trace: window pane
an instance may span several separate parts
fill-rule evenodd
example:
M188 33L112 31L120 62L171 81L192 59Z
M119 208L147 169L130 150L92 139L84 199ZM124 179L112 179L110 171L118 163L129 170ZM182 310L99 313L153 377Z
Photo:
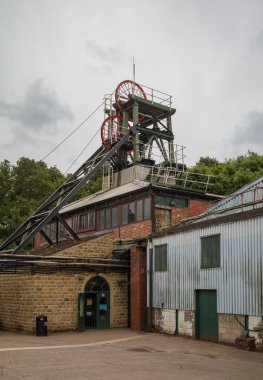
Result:
M123 205L122 208L122 225L126 225L128 222L128 205Z
M117 207L113 207L112 210L112 227L117 227L118 224L117 215L118 217L117 213L118 209Z
M80 215L79 220L79 229L82 230L87 228L87 214L82 214L84 215Z
M64 238L66 233L66 229L64 225L60 222L59 223L59 239L60 239Z
M79 230L78 222L79 216L73 216L72 222L73 226L73 229L75 232Z
M111 209L106 209L106 228L110 228L111 226Z
M167 245L165 244L166 245L156 246L154 247L155 251L155 271L166 271L167 269Z
M151 215L151 198L146 198L144 201L144 218L145 220L150 219Z
M131 202L133 203L129 203L128 218L129 223L133 223L135 220L135 202Z
M158 205L166 206L166 197L163 196L155 195L155 203Z
M100 229L104 229L105 227L105 210L100 210L99 215L99 227Z
M169 207L173 206L179 208L187 208L188 206L188 200L187 198L173 197L156 195L155 198L155 204L158 205Z
M213 236L212 236L201 238L201 268L211 268L220 267L220 235L215 235Z
M186 198L171 198L171 205L172 205L178 208L187 208L188 206L188 199Z
M136 219L137 221L141 221L142 219L142 212L143 202L144 201L140 200L136 202Z
M95 212L90 212L89 214L89 218L88 227L90 228L94 228L95 226Z

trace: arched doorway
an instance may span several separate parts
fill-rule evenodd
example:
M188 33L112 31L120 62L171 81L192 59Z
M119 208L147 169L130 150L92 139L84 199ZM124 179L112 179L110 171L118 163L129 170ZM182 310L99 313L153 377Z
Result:
M110 290L108 282L102 277L98 276L93 276L87 283L85 287L84 293L79 293L79 322L78 320L79 330L82 330L90 328L110 328Z

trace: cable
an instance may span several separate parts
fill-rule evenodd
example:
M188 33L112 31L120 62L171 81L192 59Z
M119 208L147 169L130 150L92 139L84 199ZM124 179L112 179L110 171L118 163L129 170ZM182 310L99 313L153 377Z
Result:
M236 313L234 316L237 321L241 327L242 327L247 331L257 333L255 332L259 332L263 331L263 328L256 328L256 330L248 329L250 328L246 329L244 324L241 322L240 321L237 316Z
M82 150L73 162L64 173L65 176L67 173L76 162L79 158L84 152L87 148L97 135L99 133L100 129L97 130L97 131L88 143Z
M67 136L58 144L47 154L40 160L43 161L48 157L57 149L69 138L89 120L100 108L104 103L105 105L105 101L111 97L114 92L114 90L112 93L108 95L98 107L82 122ZM98 133L97 131L96 135Z

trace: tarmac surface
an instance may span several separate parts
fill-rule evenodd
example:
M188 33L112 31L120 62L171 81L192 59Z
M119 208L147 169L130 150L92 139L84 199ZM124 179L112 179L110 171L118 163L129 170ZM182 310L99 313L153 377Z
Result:
M81 379L96 380L100 379L115 380L196 379L247 379L263 379L263 353L242 351L234 347L227 346L189 339L158 334L137 333L127 329L111 329L109 330L87 330L81 333L75 332L57 333L42 337L0 331L0 379L31 379L38 380L57 379Z

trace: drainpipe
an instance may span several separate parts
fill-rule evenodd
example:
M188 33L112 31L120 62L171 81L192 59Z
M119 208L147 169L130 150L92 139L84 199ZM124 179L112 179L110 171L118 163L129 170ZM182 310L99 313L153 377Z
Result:
M148 330L151 331L152 331L152 316L153 298L152 280L153 266L153 249L151 246L148 251L148 259L149 267L148 272L149 276L149 280L148 285L149 283L148 290L149 298L148 317ZM152 245L151 243L150 241L150 245Z
M179 323L178 319L179 315L179 311L177 308L175 311L175 329L174 336L179 336Z

